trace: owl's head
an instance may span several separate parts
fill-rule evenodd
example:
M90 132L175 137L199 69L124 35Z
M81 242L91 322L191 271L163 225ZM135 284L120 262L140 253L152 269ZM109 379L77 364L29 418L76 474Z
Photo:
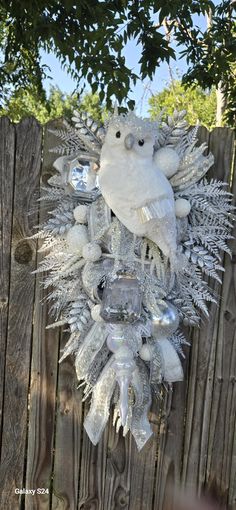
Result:
M155 143L155 138L153 124L137 117L131 112L125 115L114 115L111 120L108 127L104 143L104 149L119 152L121 153L125 151L127 153L127 157L131 154L142 158L152 157Z

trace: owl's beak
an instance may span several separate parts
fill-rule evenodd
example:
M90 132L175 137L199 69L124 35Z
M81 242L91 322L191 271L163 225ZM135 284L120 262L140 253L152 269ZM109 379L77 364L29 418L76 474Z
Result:
M128 150L132 149L133 145L134 145L135 139L132 133L130 133L125 137L124 142L125 148Z

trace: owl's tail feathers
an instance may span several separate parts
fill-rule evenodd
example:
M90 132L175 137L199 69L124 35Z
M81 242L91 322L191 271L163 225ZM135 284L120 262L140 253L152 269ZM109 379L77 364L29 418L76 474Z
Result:
M168 255L169 261L169 265L170 269L168 285L169 290L171 290L172 289L174 285L176 280L176 276L183 270L183 267L182 258L176 249L175 251L170 252L169 257Z
M183 253L177 247L176 249L171 251L169 257L171 274L175 275L178 274L183 271L186 265L187 261L187 259Z

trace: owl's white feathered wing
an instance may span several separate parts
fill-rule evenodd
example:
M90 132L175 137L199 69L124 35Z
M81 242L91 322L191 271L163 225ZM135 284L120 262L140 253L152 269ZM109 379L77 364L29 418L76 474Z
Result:
M163 252L165 256L171 258L176 249L176 221L174 207L174 197L172 188L167 178L159 171L151 158L143 159L127 158L126 154L119 151L115 155L114 150L110 155L108 151L104 151L104 157L102 153L99 175L99 183L101 191L106 202L121 222L132 232L137 235L146 237L153 241Z

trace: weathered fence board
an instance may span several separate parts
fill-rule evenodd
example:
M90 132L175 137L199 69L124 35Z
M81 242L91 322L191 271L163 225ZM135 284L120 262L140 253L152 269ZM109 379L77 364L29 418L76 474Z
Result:
M192 348L185 348L186 358L184 363L185 381L174 385L172 392L163 391L163 398L153 403L150 415L154 435L139 454L129 433L124 439L122 433L116 434L112 424L112 416L98 446L93 447L83 428L83 420L89 404L82 404L81 392L78 388L72 359L65 360L59 367L60 350L66 341L66 333L44 329L50 321L46 299L48 294L40 285L41 276L31 274L43 257L36 253L37 242L26 238L33 233L32 226L45 219L46 213L43 203L37 204L34 193L38 189L41 165L41 186L50 174L54 155L48 150L58 142L49 129L61 126L59 121L50 122L44 129L44 136L42 142L42 129L34 119L26 119L14 127L6 117L0 121L1 219L1 240L0 263L1 271L0 322L0 403L2 431L1 439L0 496L0 508L5 510L164 510L172 508L173 494L182 484L200 493L203 489L209 491L231 510L236 510L236 391L235 387L236 375L236 275L235 271L236 241L231 242L233 258L225 257L225 271L222 288L215 283L215 290L222 296L219 305L210 305L210 322L205 321L200 329L192 332ZM208 176L229 181L236 194L236 167L232 173L234 133L230 130L219 128L210 133L204 127L199 130L200 142L206 141L216 160ZM48 489L44 494L17 496L15 488ZM33 212L27 214L34 205Z
M236 309L236 272L235 268L236 258L236 240L231 241L232 259L225 257L225 271L222 288L216 351L216 358L212 397L211 416L211 426L209 436L209 443L207 465L207 480L209 484L217 484L221 489L221 498L225 503L227 502L229 487L230 489L230 504L236 505L236 487L230 487L230 483L232 472L231 462L234 462L235 440L236 393L235 383L236 379L236 340L235 331ZM236 176L234 172L233 189L234 197L236 192ZM228 146L228 161L230 161L230 151ZM236 238L236 228L233 233ZM234 160L234 171L236 168Z
M195 331L192 338L192 347L189 380L188 400L186 414L185 442L183 456L183 479L186 485L192 488L198 488L199 493L206 480L213 481L225 492L218 474L219 462L213 462L211 466L211 476L207 475L207 468L213 453L218 458L220 448L224 441L222 436L218 436L214 447L211 439L215 430L216 423L219 419L218 412L218 403L223 377L217 371L222 360L222 343L228 344L227 336L223 337L221 329L222 313L224 306L224 297L225 279L223 275L222 293L219 284L215 283L214 288L221 298L219 306L212 304L209 309L210 321L205 323L200 330ZM228 130L223 131L218 128L211 133L208 141L209 149L215 156L214 166L208 175L230 183L233 152L233 133ZM227 367L225 366L224 376L227 381ZM225 400L228 393L224 393ZM227 363L226 357L223 362Z
M41 157L41 126L33 119L26 119L16 126L15 171L13 199L13 220L11 244L11 267L9 297L9 306L4 388L1 465L0 471L1 475L1 484L4 488L1 492L1 508L17 508L18 497L15 493L15 489L24 486L24 473L27 427L28 388L29 383L33 311L35 284L35 279L31 272L35 269L36 255L36 242L24 239L31 234L31 227L38 219L37 213L28 217L27 212L31 208L35 191L39 185Z
M228 281L231 287L231 298L230 302L231 308L231 327L230 338L232 342L232 366L230 366L230 380L232 384L232 401L235 406L236 395L235 356L236 347L235 346L236 337L235 324L235 306L236 298L235 300L236 278L236 252L235 241L232 245L232 262L228 259L225 266ZM236 509L236 424L234 420L235 413L231 417L230 429L229 432L231 437L232 445L231 451L229 455L228 464L229 468L228 475L228 482L229 490L228 499L232 508ZM235 155L234 164L234 172L232 176L232 192L236 198L236 157Z
M58 400L57 405L55 455L53 481L53 490L52 509L55 510L69 509L73 510L77 508L78 496L79 471L82 417L82 391L77 391L78 382L74 370L72 359L69 359L60 365L58 380Z
M14 128L6 117L0 118L0 170L1 186L0 190L1 198L0 218L1 230L0 272L0 321L0 350L1 354L0 359L0 410L1 414L0 425L0 435L2 428L2 412L4 384L5 360L7 333L8 312L9 302L10 268L11 254L11 243L13 204L14 174L15 144L15 132Z
M153 495L155 480L156 456L157 448L157 439L158 435L157 432L159 423L156 417L156 424L153 424L153 429L156 430L156 434L152 436L148 442L140 452L138 452L134 441L132 438L131 443L132 447L129 456L129 460L131 473L130 480L130 492L126 494L126 498L129 504L128 504L127 508L132 509L134 508L138 510L147 510L152 507ZM152 406L153 416L157 417L160 412L160 401ZM122 506L117 508L123 508Z
M180 483L182 459L184 427L185 411L186 387L187 381L175 385L173 393L169 392L166 396L162 412L161 420L160 435L157 464L154 509L165 508L166 505L169 505L170 491L174 492L180 488Z
M221 311L224 306L223 291L219 307L214 304L210 306L210 322L206 323L200 330L195 332L192 339L191 368L189 380L188 402L187 406L185 436L185 444L183 458L183 482L191 487L196 488L200 492L206 481L212 486L217 485L220 490L223 502L225 490L217 473L219 462L211 462L213 447L217 460L219 453L219 443L223 444L223 437L217 437L217 442L214 446L211 440L215 430L215 423L219 418L217 410L217 400L222 380L217 373L217 367L221 356L220 347L223 338L219 328L222 318ZM214 168L210 171L209 176L230 182L230 174L232 166L233 144L233 132L216 129L210 134L208 144L215 157ZM221 295L219 284L215 284L213 288ZM212 467L209 473L209 461ZM227 369L224 375L227 380ZM226 336L224 342L229 342Z
M36 280L32 350L32 358L30 384L30 405L26 479L26 487L33 488L43 488L48 489L49 494L36 494L33 498L30 494L25 496L25 506L26 510L30 510L39 508L43 510L49 508L51 497L51 483L53 463L53 454L56 396L57 386L58 359L59 341L59 330L45 330L49 322L48 317L48 312L49 306L46 301L48 292L42 288L41 283L42 275L38 274ZM55 141L49 130L53 125L53 123L49 123L45 134L42 159L41 186L52 172L52 165L54 158L49 149ZM42 201L39 211L39 223L42 223L46 217L46 212ZM37 267L43 257L41 253L37 254ZM41 305L44 300L44 306Z
M108 435L108 427L107 427L100 442L97 446L93 446L84 430L82 436L82 455L80 469L79 495L78 508L80 510L104 510L104 493L106 481L106 467L107 457ZM84 416L88 411L88 404L86 403L84 407Z
M115 429L113 426L112 419L109 420L109 431L107 451L106 476L106 481L103 502L103 508L120 509L118 510L128 509L130 494L131 458L131 439L129 435L124 439L120 434L116 434Z

